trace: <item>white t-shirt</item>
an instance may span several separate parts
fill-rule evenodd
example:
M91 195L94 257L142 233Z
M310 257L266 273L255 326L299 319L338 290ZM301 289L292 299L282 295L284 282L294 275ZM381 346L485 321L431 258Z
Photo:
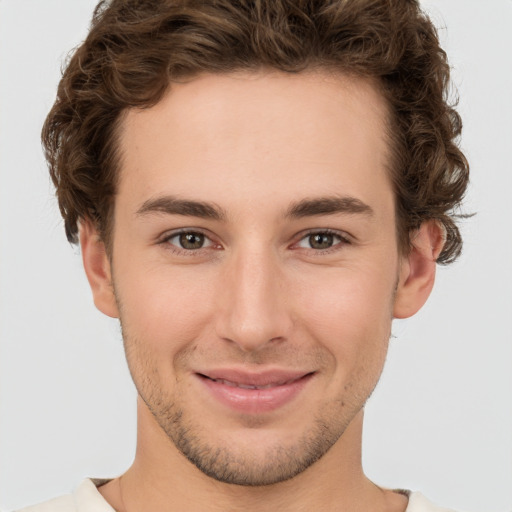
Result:
M38 505L30 506L19 510L18 512L116 512L104 499L91 479L86 479L80 484L72 494L53 499ZM438 507L429 502L424 496L417 492L406 492L409 497L409 503L406 512L454 512L454 510Z

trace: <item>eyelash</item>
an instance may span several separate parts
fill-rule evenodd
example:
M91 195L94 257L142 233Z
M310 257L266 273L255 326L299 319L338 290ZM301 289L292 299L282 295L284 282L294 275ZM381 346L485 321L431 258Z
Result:
M157 242L159 245L163 245L167 250L169 250L175 254L180 255L190 256L197 255L203 252L204 249L207 249L211 246L215 246L220 247L220 244L215 244L208 235L199 229L189 229L185 228L180 230L172 232L167 234L161 239ZM195 235L199 235L203 237L210 242L210 245L196 249L186 249L170 242L174 238L178 237L181 235L188 235L186 234Z
M166 235L158 241L158 244L165 246L169 250L178 255L192 256L201 254L203 250L212 247L221 247L220 244L216 244L208 235L199 229L189 229L185 228L178 231L175 231ZM340 246L351 245L350 239L344 234L338 231L327 229L316 229L301 234L300 239L291 246L294 250L301 249L298 246L301 242L314 235L327 235L339 240L331 246L325 249L315 249L311 247L305 249L313 251L314 255L321 255L326 254L340 250ZM195 249L186 249L170 242L174 238L187 234L194 235L199 235L210 242L208 246Z
M314 249L311 247L307 249L311 250L316 255L322 255L331 253L341 249L341 247L352 244L348 236L342 232L337 231L329 229L315 229L317 230L312 230L305 233L300 237L299 241L293 244L293 246L298 246L298 244L312 236L317 235L327 235L339 240L337 242L333 242L333 245L325 249Z

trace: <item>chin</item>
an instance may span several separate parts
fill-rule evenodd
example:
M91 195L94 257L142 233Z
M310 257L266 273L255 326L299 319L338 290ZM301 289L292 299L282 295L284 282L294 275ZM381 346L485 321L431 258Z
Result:
M260 417L245 418L241 425L229 429L217 427L204 428L205 420L204 415L202 424L192 421L183 410L169 407L164 415L161 411L152 411L155 418L175 448L204 474L220 482L243 486L264 486L276 484L291 479L307 469L327 453L344 433L349 421L333 421L333 417L314 420L310 425L296 426L295 431L285 428L280 429L266 424L268 420Z

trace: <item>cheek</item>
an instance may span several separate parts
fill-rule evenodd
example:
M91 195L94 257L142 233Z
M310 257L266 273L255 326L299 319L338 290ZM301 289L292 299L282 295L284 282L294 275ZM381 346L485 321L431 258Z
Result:
M142 272L140 263L134 261L117 270L123 277L122 281L115 280L116 297L119 303L124 329L132 338L141 339L155 351L161 352L177 350L198 336L211 315L211 306L214 302L214 294L208 278L199 274L191 267L174 268L170 266L146 266Z
M303 329L308 330L310 335L322 343L338 360L353 361L357 358L380 351L380 347L386 348L391 329L393 292L394 280L381 271L363 271L359 269L333 269L328 279L324 279L322 284L313 276L305 281L295 294L297 306L302 313L298 315Z

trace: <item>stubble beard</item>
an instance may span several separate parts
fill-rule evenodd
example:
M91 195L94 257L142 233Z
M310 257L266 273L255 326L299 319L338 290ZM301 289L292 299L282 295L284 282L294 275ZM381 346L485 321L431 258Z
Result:
M309 431L291 446L275 446L262 453L257 446L253 446L253 453L241 452L224 440L219 440L215 443L206 441L201 427L189 419L184 411L173 402L166 406L161 397L152 396L149 400L139 392L140 396L168 438L187 460L196 466L202 473L220 482L244 486L266 486L286 481L300 474L321 458L339 439L350 422L338 424L317 419ZM339 404L342 408L345 404Z
M379 381L387 349L387 342L380 371L373 382L366 382L366 389L360 389L356 395L338 397L324 408L324 414L316 418L309 429L292 445L267 448L264 454L256 447L252 446L250 451L233 449L233 444L226 440L218 439L214 442L208 442L208 436L203 425L196 419L190 418L175 396L167 396L162 392L165 388L161 385L156 366L148 355L144 354L143 343L130 338L120 317L121 328L127 361L131 374L139 395L169 440L184 457L206 475L220 482L243 486L268 486L289 480L303 472L324 456L342 436L351 422L364 407ZM361 378L367 369L361 368ZM119 311L123 311L121 305L118 301ZM140 380L135 377L141 376Z
M123 329L123 336L129 367L139 395L164 433L177 450L204 474L220 482L242 486L268 486L289 480L303 472L324 456L341 437L352 420L364 406L366 399L377 383L364 396L338 398L325 406L323 415L315 418L308 430L294 442L286 445L276 443L271 447L263 448L253 445L248 449L226 439L212 437L212 429L202 424L199 417L194 419L180 403L179 392L175 392L172 396L164 393L156 368L144 354L143 345L129 338ZM258 429L257 424L249 426ZM143 378L137 379L137 375Z

